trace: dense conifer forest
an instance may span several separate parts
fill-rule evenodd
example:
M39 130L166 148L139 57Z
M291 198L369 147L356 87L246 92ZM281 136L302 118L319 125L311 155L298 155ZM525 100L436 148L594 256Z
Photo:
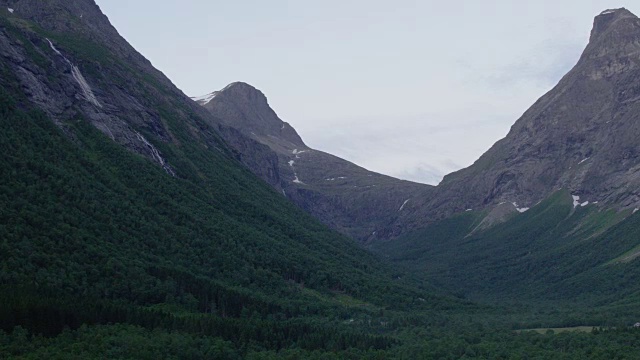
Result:
M528 214L491 229L466 236L483 214L472 212L434 224L389 244L373 244L372 251L330 229L295 206L244 167L211 127L188 108L171 101L171 92L149 74L140 74L104 47L78 35L50 33L27 21L1 18L0 30L19 41L31 61L43 70L53 66L45 55L56 56L42 37L52 38L81 62L86 75L102 85L110 82L124 89L139 88L169 100L151 99L173 139L163 143L139 127L175 168L175 178L143 156L122 147L92 125L80 110L72 117L57 120L31 103L5 56L0 58L0 359L288 359L626 359L639 358L640 330L632 326L638 313L637 269L630 262L601 267L603 259L620 258L637 239L637 218L619 219L614 215L581 209L572 221L592 216L594 227L564 238L572 223L557 223L573 210L562 192L532 209ZM567 246L521 258L520 249L538 249L562 237ZM591 253L577 254L575 250L586 234L594 235ZM104 75L113 67L121 70L120 77ZM49 73L52 82L68 74ZM537 232L542 229L557 228L556 232ZM180 121L183 113L192 123ZM539 279L525 276L535 271ZM499 247L510 240L513 247Z

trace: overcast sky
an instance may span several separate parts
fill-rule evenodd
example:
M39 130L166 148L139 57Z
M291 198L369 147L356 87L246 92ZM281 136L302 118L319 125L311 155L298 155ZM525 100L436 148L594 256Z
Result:
M322 0L219 1L203 0L96 0L99 5L122 35L189 96L203 95L235 81L244 81L262 90L281 119L290 123L309 146L337 155L372 170L409 180L437 184L445 174L471 164L496 141L506 135L510 127L535 100L552 88L576 62L587 43L594 16L608 8L625 7L639 15L640 6L623 1L583 0L492 1Z

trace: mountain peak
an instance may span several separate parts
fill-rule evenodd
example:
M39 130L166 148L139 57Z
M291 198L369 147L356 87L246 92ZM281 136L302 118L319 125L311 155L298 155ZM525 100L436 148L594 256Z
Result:
M530 107L514 125L508 135L499 141L470 167L446 176L438 190L440 194L432 202L435 209L456 205L459 212L463 208L478 208L482 206L516 202L525 207L531 206L559 189L567 189L575 196L582 196L583 200L620 209L640 207L640 198L636 193L640 180L630 169L640 168L640 151L635 134L640 133L640 88L637 80L640 76L640 19L627 9L607 9L595 17L590 41L577 64L563 77L557 85ZM466 196L460 196L461 189L469 189ZM465 203L454 203L465 198Z
M591 34L591 41L597 40L599 36L609 31L611 28L621 24L621 19L623 24L629 20L638 20L638 17L630 11L625 8L619 8L617 9L609 9L605 10L595 17L594 22L593 28Z
M240 82L232 82L220 90L214 91L205 95L193 97L190 97L200 105L205 106L212 100L219 95L223 93L228 96L240 96L248 100L251 100L249 98L254 101L267 102L266 98L262 92L248 83Z
M306 148L305 144L293 128L279 118L269 105L266 97L262 92L250 84L238 81L231 83L220 90L198 97L192 97L192 99L215 115L221 121L242 131L246 134L255 137L269 137L284 140L292 146L299 148Z
M224 88L220 91L246 92L260 92L258 89L247 83L239 81L237 81L229 84Z
M246 83L242 82L234 82L229 84L221 90L214 91L205 95L190 98L195 101L200 105L205 106L212 100L219 95L223 93L228 94L232 96L240 96L247 97L252 96L257 99L265 98L264 99L266 102L266 97L256 88Z
M609 18L613 18L622 16L625 17L636 17L632 12L623 7L622 8L612 9L607 9L601 12L596 18L605 16Z

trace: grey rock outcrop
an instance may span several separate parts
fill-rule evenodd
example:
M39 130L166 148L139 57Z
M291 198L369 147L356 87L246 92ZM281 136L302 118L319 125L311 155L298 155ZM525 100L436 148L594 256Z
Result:
M193 99L219 120L221 132L227 143L239 153L243 162L254 172L303 209L333 228L364 242L378 238L384 229L394 223L416 205L411 199L427 195L433 190L432 186L401 180L369 171L352 163L327 153L309 148L292 126L281 120L269 105L263 93L246 83L236 82L219 91ZM235 129L251 141L242 138L227 128ZM277 161L263 151L265 147L276 157Z
M0 69L14 77L26 99L25 107L35 107L45 112L65 131L72 121L86 120L120 145L149 159L173 176L181 176L171 164L171 155L162 152L165 143L180 145L171 131L171 123L186 123L197 143L233 155L249 169L308 212L333 228L360 240L389 239L468 209L486 210L490 217L484 224L492 224L533 206L559 189L567 189L582 202L596 203L602 207L619 209L640 208L640 57L640 19L626 9L607 10L596 17L588 46L574 68L517 120L506 137L499 141L471 166L449 175L436 187L401 180L372 172L337 157L308 147L294 129L271 109L264 94L246 83L235 83L194 101L186 96L123 39L92 0L0 0Z
M492 208L503 202L510 203L515 202L521 207L531 207L559 189L566 189L580 198L581 202L595 203L603 207L619 209L640 207L640 19L626 9L605 10L595 18L589 43L575 67L551 90L541 98L517 120L505 138L499 141L471 166L446 176L432 198L424 198L420 207L402 227L414 227L426 220L432 221L469 208L477 209Z
M279 162L280 186L293 201L328 224L350 235L366 240L374 230L377 238L391 238L469 209L480 210L488 209L489 218L483 224L494 224L526 210L560 189L567 189L582 202L596 203L600 206L619 209L640 207L640 85L640 19L626 9L612 9L603 12L595 18L590 42L575 67L550 91L541 98L514 124L506 137L499 141L470 167L450 174L436 188L405 182L369 172L343 160L308 148L289 125L279 120L258 91L245 84L233 84L201 104L227 125L234 127L278 153Z
M198 121L213 123L210 115L190 100L121 37L95 3L90 0L0 0L0 55L4 64L18 80L23 92L32 105L45 112L64 130L69 121L85 119L120 145L147 158L162 167L169 175L176 176L175 170L160 149L159 143L174 142L166 120L168 112L175 121L193 121L188 114L198 114Z

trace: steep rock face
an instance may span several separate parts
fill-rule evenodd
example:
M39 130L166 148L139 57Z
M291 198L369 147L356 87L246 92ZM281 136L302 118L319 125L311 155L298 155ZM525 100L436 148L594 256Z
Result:
M289 147L307 148L295 130L287 123L283 122L269 105L266 98L262 92L245 83L237 82L229 85L220 91L215 92L208 101L200 103L225 124L233 127L247 134L256 134L256 136L277 138L279 142L285 143Z
M3 70L16 77L29 103L23 106L42 110L72 138L74 132L66 130L71 122L86 120L119 144L161 166L170 176L181 176L180 171L172 162L172 153L167 153L169 144L180 147L179 137L172 133L176 123L186 125L194 142L232 154L254 173L326 223L354 237L365 239L371 237L381 225L389 223L402 214L399 210L407 199L423 186L375 174L327 154L309 149L291 126L281 121L269 106L263 94L246 84L234 83L223 90L206 96L200 103L216 104L214 108L205 109L187 97L122 38L92 0L0 0L0 54ZM310 161L318 161L320 168L313 166Z
M86 119L105 134L121 145L155 162L169 174L175 176L174 168L160 149L162 143L176 142L168 126L168 118L193 124L194 129L203 128L197 124L213 123L210 115L195 104L178 89L120 36L94 2L88 0L52 1L26 0L0 0L0 55L3 61L4 71L16 75L30 103L46 113L64 130L68 121ZM213 146L215 134L209 141Z
M252 171L271 184L299 206L331 227L362 241L367 241L378 237L385 228L398 221L415 203L411 199L426 196L432 191L433 187L401 180L375 173L332 155L308 147L294 129L287 123L282 121L270 107L264 94L248 84L237 82L229 85L223 89L201 97L192 98L205 108L219 121L221 130L229 126L251 140L240 140L241 136L228 130L221 131L227 142L240 154L243 161ZM262 149L266 146L277 159L276 164Z
M65 1L55 0L0 0L0 7L5 8L11 8L15 17L27 20L52 33L65 34L76 37L81 36L87 40L103 45L109 49L112 55L126 59L129 63L153 76L165 85L171 84L168 78L152 66L150 62L139 53L122 38L94 1L80 0L69 0ZM166 90L182 95L177 88L170 86Z
M516 203L511 209L531 207L558 189L567 189L578 198L581 204L588 202L619 209L640 206L640 93L640 19L625 9L606 10L595 18L590 41L576 66L550 91L541 98L514 124L506 137L498 142L471 166L446 176L431 199L424 198L420 208L401 227L415 227L426 220L433 221L467 209L493 208L502 203Z
M239 130L233 127L221 125L216 128L220 134L235 153L237 159L256 175L277 189L280 185L280 174L278 168L278 156L265 145L244 134Z
M498 223L531 207L559 189L568 189L580 204L597 203L601 206L619 208L640 207L640 156L640 76L640 20L626 9L605 10L595 18L590 41L576 66L550 91L540 99L515 123L506 137L499 141L470 167L446 176L440 185L435 188L404 182L374 174L342 160L308 148L289 125L279 120L260 92L245 84L237 83L199 99L200 103L222 121L275 151L279 158L280 186L291 199L327 223L349 234L366 240L373 230L378 238L391 238L462 211L489 209L485 225ZM374 191L364 191L370 187L379 187Z

